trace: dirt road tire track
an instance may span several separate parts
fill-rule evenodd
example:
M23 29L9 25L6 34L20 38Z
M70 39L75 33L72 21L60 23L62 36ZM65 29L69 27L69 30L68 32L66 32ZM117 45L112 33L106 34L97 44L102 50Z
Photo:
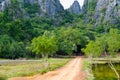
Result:
M40 75L40 74L30 77L19 77L8 79L11 80L85 80L85 76L86 76L84 72L83 72L81 68L82 68L82 60L84 59L80 58L76 58L72 60L68 63L68 64L61 68L54 71L51 71L43 75Z

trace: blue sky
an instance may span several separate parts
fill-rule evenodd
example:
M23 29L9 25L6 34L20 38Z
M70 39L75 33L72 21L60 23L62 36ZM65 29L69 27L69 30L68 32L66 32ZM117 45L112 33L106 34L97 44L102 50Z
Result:
M75 0L60 0L61 3L65 9L69 8ZM79 0L77 1L81 4L79 5L82 6L84 1L85 0Z

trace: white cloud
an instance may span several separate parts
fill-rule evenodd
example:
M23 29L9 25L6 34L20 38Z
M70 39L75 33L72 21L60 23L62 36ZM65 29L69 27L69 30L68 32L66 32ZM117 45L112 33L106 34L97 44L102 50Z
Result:
M61 3L65 9L69 8L75 0L60 0ZM85 0L79 0L77 1L81 4L79 5L82 6L84 1Z

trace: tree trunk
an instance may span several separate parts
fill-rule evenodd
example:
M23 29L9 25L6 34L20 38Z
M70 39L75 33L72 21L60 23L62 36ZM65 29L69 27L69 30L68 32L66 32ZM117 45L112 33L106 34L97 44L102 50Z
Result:
M91 66L90 65L91 72L92 74L92 58L93 60L92 53L89 57L89 61Z
M45 68L49 68L48 56L48 54L45 54L43 57L43 62L45 63L43 63Z
M120 78L119 74L112 63L111 58L108 63L109 67L114 71L118 79L119 80L120 80ZM105 54L108 59L108 57L106 51L105 50Z
M118 79L119 80L120 80L120 77L117 71L111 61L111 59L108 64L109 64L110 68L114 71Z

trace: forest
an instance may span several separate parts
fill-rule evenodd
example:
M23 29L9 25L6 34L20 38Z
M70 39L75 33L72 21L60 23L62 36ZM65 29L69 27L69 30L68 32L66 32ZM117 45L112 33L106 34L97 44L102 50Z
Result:
M15 0L11 0L11 5L5 9L6 10L0 12L0 60L3 59L10 59L14 60L19 59L27 59L25 60L32 59L40 59L42 58L46 59L44 60L49 62L48 58L51 57L63 57L82 56L86 57L90 59L95 58L112 58L117 57L119 56L120 48L120 20L119 16L115 17L113 23L109 20L104 21L103 16L101 17L99 22L95 22L97 21L92 17L94 17L95 9L97 1L90 2L87 9L84 13L80 14L75 14L71 13L67 10L62 11L64 12L58 12L52 19L46 12L45 15L47 16L42 16L40 17L36 16L36 13L40 13L39 6L38 4L34 4L24 3L25 4L20 5L19 1ZM113 70L119 79L119 74L118 74L110 60L108 62L113 69ZM29 17L23 13L22 9L19 7L22 6L29 15ZM105 14L105 8L100 11ZM110 80L118 80L116 79L107 79ZM66 64L69 60L66 59ZM52 59L50 62L54 62ZM47 71L43 70L43 73ZM65 64L65 61L64 63L61 64ZM95 67L93 70L96 69ZM58 62L60 62L59 59ZM48 63L47 66L49 65ZM60 64L55 64L58 65ZM94 79L89 79L92 80Z
M47 17L36 17L34 13L37 11L37 5L24 4L25 9L32 15L34 15L30 18L25 18L21 13L21 16L17 18L14 19L15 15L16 17L18 16L13 14L17 13L17 9L20 7L16 6L20 3L14 2L13 1L12 5L3 12L0 12L0 58L8 58L12 59L21 58L33 58L36 56L40 57L42 55L38 54L33 54L37 52L38 53L39 51L34 50L37 45L42 44L46 47L54 46L53 48L53 52L51 52L56 54L49 54L52 55L74 55L78 53L84 54L87 50L84 51L83 49L90 46L96 47L101 48L98 50L103 49L100 51L98 51L98 56L100 53L105 52L105 51L109 53L114 54L114 52L118 52L120 48L119 44L119 38L120 34L119 27L120 20L119 19L115 19L117 20L117 24L112 24L108 21L107 21L103 23L102 20L96 27L94 24L94 20L89 20L88 24L84 22L86 15L84 14L79 14L81 15L73 14L69 13L67 10L61 14L59 12L58 15L62 15L62 20L55 20L60 17L59 16L55 19L54 17L54 19ZM92 50L92 47L89 49L92 51L96 53L92 56L96 56L97 54L96 51ZM50 42L47 43L43 43L47 40L48 40L50 39ZM31 7L34 7L32 11L31 8ZM48 45L48 43L49 43L53 45ZM37 48L40 49L40 46ZM42 51L44 48L42 49L41 47ZM46 48L45 51L47 51ZM95 45L92 44L94 43ZM113 44L115 45L110 45ZM103 41L104 39L104 43ZM38 40L38 44L37 42Z

